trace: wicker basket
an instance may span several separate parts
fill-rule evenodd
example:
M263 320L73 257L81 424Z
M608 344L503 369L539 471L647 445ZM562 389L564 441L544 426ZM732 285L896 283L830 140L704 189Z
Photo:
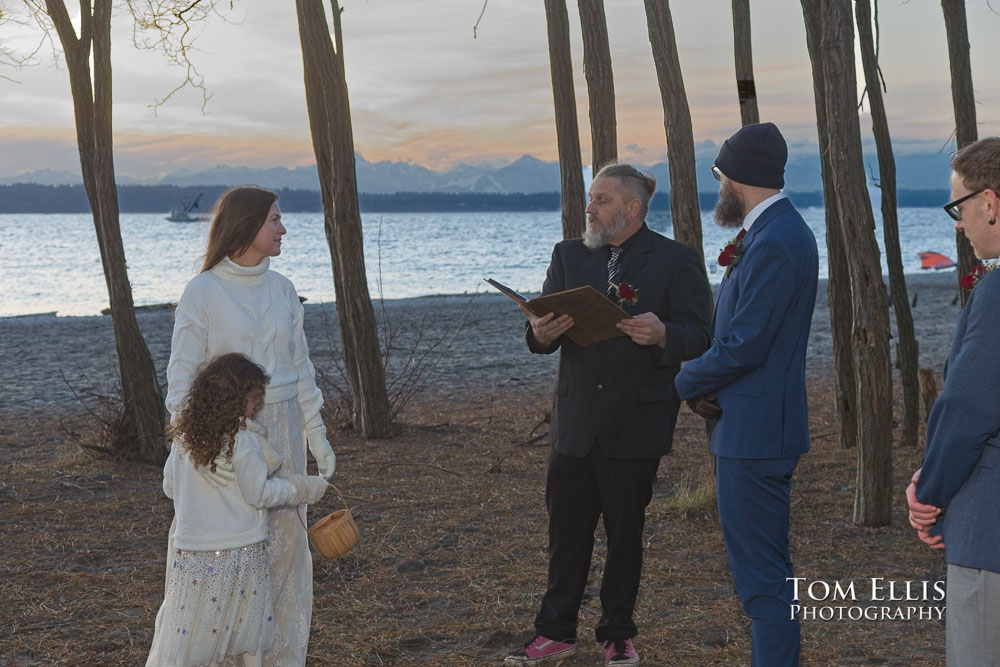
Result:
M349 507L340 491L334 484L329 485L335 490L344 505L345 509L336 511L315 522L307 531L308 538L317 552L326 558L336 558L344 555L357 545L359 538L359 532Z

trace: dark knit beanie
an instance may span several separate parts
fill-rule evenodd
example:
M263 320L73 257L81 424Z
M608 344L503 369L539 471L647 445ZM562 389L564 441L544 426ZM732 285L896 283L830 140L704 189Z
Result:
M781 189L784 185L784 170L787 160L787 148L785 140L778 129L772 122L746 125L724 142L714 164L728 178L741 184L768 188Z

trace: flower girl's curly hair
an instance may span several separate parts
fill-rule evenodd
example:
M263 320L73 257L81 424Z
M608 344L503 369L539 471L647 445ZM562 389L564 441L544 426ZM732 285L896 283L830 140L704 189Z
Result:
M236 432L244 426L248 399L254 392L261 392L261 398L269 379L263 369L240 353L229 353L217 357L204 366L195 379L188 394L182 411L171 430L173 435L180 440L195 465L211 465L215 471L214 459L225 450L227 461L231 461Z

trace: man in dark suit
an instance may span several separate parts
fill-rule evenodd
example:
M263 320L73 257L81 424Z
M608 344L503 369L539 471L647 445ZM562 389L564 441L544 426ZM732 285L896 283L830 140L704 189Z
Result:
M817 290L818 272L817 246L813 234L781 190L788 149L777 127L770 123L745 126L723 144L712 171L722 183L715 217L719 224L741 230L719 258L727 269L717 297L713 344L704 355L686 364L674 382L680 395L699 415L718 419L710 441L717 464L717 497L720 520L734 581L747 615L752 619L752 665L762 667L798 665L800 637L798 621L791 612L793 598L789 532L791 478L800 455L809 449L805 377L805 353Z
M915 473L907 492L911 521L921 540L935 548L945 548L947 571L946 650L948 667L1000 667L1000 519L1000 403L989 387L1000 372L1000 272L990 270L967 277L970 294L956 326L946 366L944 385L928 417L926 449L922 468ZM979 259L996 261L1000 254L1000 152L1000 137L989 137L965 146L952 160L951 203L945 206L958 231L964 232Z
M656 179L622 163L605 166L593 180L587 212L589 221L583 237L556 244L543 288L543 295L589 285L620 303L633 317L618 324L623 336L581 347L563 335L574 325L572 318L527 314L526 339L531 352L546 354L562 349L552 414L546 500L549 517L549 584L535 620L536 637L519 651L507 657L505 665L528 665L559 661L575 648L577 617L587 581L597 523L602 514L607 536L607 557L600 594L602 615L594 633L604 649L606 665L640 664L632 640L638 630L632 618L641 575L644 518L660 458L670 450L679 401L672 382L682 361L696 356L708 347L709 288L703 262L697 252L650 230L644 222Z

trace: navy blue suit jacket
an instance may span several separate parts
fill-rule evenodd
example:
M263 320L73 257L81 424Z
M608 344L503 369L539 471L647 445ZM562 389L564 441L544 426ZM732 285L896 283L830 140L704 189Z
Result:
M722 412L711 437L711 451L718 456L753 459L795 457L809 450L805 376L805 355L818 284L818 253L814 235L787 198L776 201L761 213L743 240L743 256L720 285L716 306L713 343L704 355L685 364L675 382L680 397L685 400L716 392Z
M638 303L622 307L633 316L650 311L666 324L666 347L640 346L623 336L582 347L563 336L548 348L535 341L529 325L526 331L527 344L533 353L550 353L561 347L559 367L549 440L556 451L569 456L585 457L596 443L607 458L639 459L658 458L670 450L679 404L673 381L682 361L699 355L708 347L711 298L704 265L698 253L643 226L627 242L618 281L627 282L638 290ZM588 249L579 238L556 243L543 288L543 295L588 285L605 294L607 287L608 248Z
M928 417L926 453L915 493L920 502L945 508L938 530L944 539L947 562L966 567L1000 572L1000 434L1000 400L991 388L1000 378L1000 271L992 271L979 281L959 317L948 358L943 388Z

